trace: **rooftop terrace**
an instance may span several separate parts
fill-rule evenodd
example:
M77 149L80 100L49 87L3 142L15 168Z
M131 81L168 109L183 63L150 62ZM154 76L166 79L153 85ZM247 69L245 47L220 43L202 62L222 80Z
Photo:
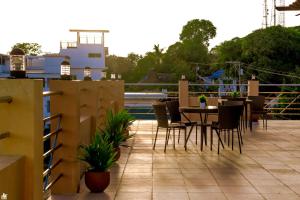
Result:
M261 124L256 125L253 132L245 132L244 139L243 154L239 153L236 140L234 152L227 146L217 155L216 145L211 152L207 146L202 153L199 146L195 144L195 137L191 136L187 152L183 147L183 140L177 145L175 151L170 144L165 154L163 148L165 132L160 132L156 150L151 150L156 127L156 121L145 121L141 120L135 122L132 132L136 133L135 137L129 141L130 148L122 148L122 155L119 161L112 169L111 184L103 194L94 194L85 189L84 184L79 194L67 196L53 196L51 200L84 200L107 199L126 200L141 199L145 200L156 199L188 200L233 199L266 199L279 200L300 199L300 126L299 121L288 121L270 120L267 131L263 129Z

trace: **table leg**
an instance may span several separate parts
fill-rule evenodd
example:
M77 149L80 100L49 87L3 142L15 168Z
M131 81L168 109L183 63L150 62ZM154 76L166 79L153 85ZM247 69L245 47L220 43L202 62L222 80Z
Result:
M192 131L194 127L194 125L191 125L191 127L187 137L185 139L185 144L184 147L186 151L187 149L187 143Z

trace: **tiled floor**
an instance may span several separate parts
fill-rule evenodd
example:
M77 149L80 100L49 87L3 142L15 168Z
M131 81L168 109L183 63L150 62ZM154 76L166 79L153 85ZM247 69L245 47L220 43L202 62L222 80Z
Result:
M244 140L243 153L239 155L237 139L233 151L227 145L218 156L216 146L210 151L209 146L204 147L204 152L200 151L199 144L195 145L195 135L190 136L193 141L188 142L188 150L184 151L183 140L177 145L175 151L170 143L165 154L163 150L165 132L160 132L156 150L152 151L152 144L156 127L155 121L137 121L133 129L136 135L130 142L132 148L122 148L122 155L119 161L111 170L111 184L103 194L93 194L88 192L83 183L80 194L69 196L58 196L51 198L57 200L67 199L74 200L91 200L102 199L107 200L111 199L122 200L146 200L150 199L159 200L195 200L226 199L249 200L264 199L281 200L300 199L300 121L269 121L267 132L260 127L256 127L252 134L248 132L244 134Z

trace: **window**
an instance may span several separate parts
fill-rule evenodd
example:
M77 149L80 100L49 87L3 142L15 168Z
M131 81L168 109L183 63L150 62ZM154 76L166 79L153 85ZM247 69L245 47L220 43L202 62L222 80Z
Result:
M90 58L101 58L101 53L89 53L88 56Z

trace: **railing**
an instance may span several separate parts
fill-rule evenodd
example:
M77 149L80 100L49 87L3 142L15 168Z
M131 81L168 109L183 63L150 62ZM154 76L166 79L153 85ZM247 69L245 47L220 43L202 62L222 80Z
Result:
M11 98L13 97L7 96L4 96L0 97L0 103L11 103L13 99Z
M9 132L0 132L0 140L7 138L11 135L10 134Z
M60 159L58 161L53 164L53 154L54 154L56 150L60 149L63 145L64 144L57 144L58 135L62 132L61 121L62 117L62 113L57 113L43 119L44 125L44 127L47 122L51 122L53 120L57 120L57 125L55 130L43 136L43 141L44 143L48 141L50 141L50 149L43 154L44 162L47 166L44 172L43 173L44 181L44 185L43 189L45 193L62 177L63 177L63 174L59 174L49 182L49 179L51 175L51 171L57 167L57 166L64 160ZM57 95L63 95L63 91L46 91L42 93L44 97L48 96ZM51 144L52 141L52 146ZM45 160L48 159L47 161Z
M260 91L260 95L262 95L266 97L266 101L265 108L268 112L268 114L277 118L279 117L285 119L289 118L290 119L299 119L300 113L300 84L260 84Z
M178 84L176 83L129 83L125 85L125 108L138 119L154 119L154 113L152 107L153 100L155 101L166 98L173 98L178 99ZM280 117L284 119L299 119L300 113L300 84L260 84L259 94L266 96L266 104L265 109L267 109L269 115L276 119L276 118ZM241 96L247 96L247 84L207 84L189 83L189 96L198 96L201 94L212 97L228 96L233 91L241 92ZM156 96L153 94L161 94L161 96ZM171 91L165 89L171 87ZM176 87L177 91L174 91Z
M8 104L12 102L12 97L8 96L4 96L0 97L0 103L8 103ZM10 136L10 133L6 131L7 132L0 132L0 140L7 138Z

